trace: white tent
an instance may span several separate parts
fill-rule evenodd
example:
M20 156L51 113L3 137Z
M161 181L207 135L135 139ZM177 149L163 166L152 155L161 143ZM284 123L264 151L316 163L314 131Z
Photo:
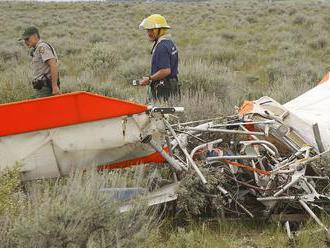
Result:
M254 101L245 101L239 111L240 115L245 118L249 119L251 115L261 116L267 119L274 119L287 126L292 132L297 134L300 138L300 145L310 145L322 152L330 149L330 72L325 75L320 84L303 94L283 105L280 104L273 99L266 96ZM296 138L298 137L296 136L289 139Z
M319 129L321 141L323 145L325 150L330 149L330 72L325 75L325 76L318 86L317 86L303 94L285 104L284 103L284 107L292 113L309 124L309 128L304 125L300 126L300 123L291 123L291 126L297 130L299 130L300 135L304 138L311 143L315 143L315 138L313 132L312 125L317 124Z

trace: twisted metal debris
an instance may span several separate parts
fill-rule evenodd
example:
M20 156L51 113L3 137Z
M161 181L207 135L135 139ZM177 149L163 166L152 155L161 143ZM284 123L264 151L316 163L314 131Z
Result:
M216 173L220 173L223 179L217 186L218 194L222 196L224 216L233 217L245 215L251 218L262 217L269 218L273 215L308 214L325 232L329 239L330 231L318 216L323 213L327 213L330 199L326 194L330 181L320 160L330 151L325 151L316 125L313 129L317 147L311 145L291 126L286 123L286 119L289 115L282 106L268 97L268 102L257 105L263 109L256 111L251 110L247 112L212 120L170 124L167 117L163 119L167 133L167 140L170 140L170 153L164 157L175 170L180 184L180 179L184 178L187 171L195 170L195 175L205 185L209 184L201 168L217 168ZM292 237L289 220L285 224L289 237ZM156 147L149 138L148 142L151 146ZM290 116L291 121L294 116Z

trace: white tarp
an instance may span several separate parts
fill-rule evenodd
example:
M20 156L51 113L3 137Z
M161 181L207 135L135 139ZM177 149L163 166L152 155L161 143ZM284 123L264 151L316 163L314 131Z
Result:
M314 144L315 140L312 128L313 124L317 123L319 128L323 145L326 150L330 149L330 79L328 79L322 83L310 90L285 104L284 103L284 107L292 113L309 124L309 128L302 124L301 126L299 122L291 123L289 124L297 130L299 130L300 135L308 141Z

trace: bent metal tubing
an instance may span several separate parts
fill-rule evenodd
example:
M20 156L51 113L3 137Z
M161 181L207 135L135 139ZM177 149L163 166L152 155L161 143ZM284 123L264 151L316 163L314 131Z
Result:
M164 123L165 125L168 129L176 141L178 145L186 157L189 162L200 178L203 183L206 184L207 184L207 181L202 173L199 169L195 162L194 162L192 158L185 147L182 144L180 140L171 126L164 118Z
M244 147L243 151L245 151L246 147L250 145L258 145L267 146L271 149L272 149L274 153L273 155L277 156L278 157L279 157L279 153L277 148L276 147L276 146L269 142L264 140L252 140L248 141L240 141L239 143L243 145Z
M200 146L197 146L191 151L190 156L193 158L196 152L201 149L206 147L206 149L208 145L213 145L221 143L224 140L222 139L218 139L204 144L198 145Z
M206 158L207 163L208 162L222 160L229 160L246 159L255 159L259 158L259 156L253 155L235 155L229 156L223 155L225 156L220 156L210 157Z
M196 131L203 132L215 132L222 133L239 134L254 135L261 136L265 136L265 133L261 132L254 132L239 130L220 129L212 128L201 128L191 127L187 127L186 130Z

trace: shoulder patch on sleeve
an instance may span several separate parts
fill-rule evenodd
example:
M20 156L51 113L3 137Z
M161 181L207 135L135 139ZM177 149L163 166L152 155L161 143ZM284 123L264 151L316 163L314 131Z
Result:
M39 53L42 54L46 53L45 52L45 47L41 46L39 49Z

